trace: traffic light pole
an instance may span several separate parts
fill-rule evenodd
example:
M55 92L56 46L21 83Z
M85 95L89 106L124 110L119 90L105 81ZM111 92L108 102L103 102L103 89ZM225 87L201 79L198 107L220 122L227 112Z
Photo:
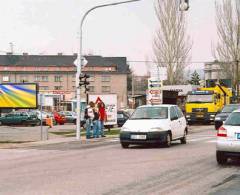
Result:
M76 80L76 84L77 106L77 121L76 138L78 140L80 140L81 128L80 124L81 122L80 115L81 117L81 99L80 95L81 91L79 84L79 78L81 74L81 68L83 64L82 61L83 61L82 56L82 29L84 21L87 15L92 11L98 8L104 7L117 5L127 3L135 2L141 0L129 0L127 1L123 1L114 3L104 4L96 6L95 6L87 11L83 16L81 20L80 27L80 41L79 56L77 62L77 69Z

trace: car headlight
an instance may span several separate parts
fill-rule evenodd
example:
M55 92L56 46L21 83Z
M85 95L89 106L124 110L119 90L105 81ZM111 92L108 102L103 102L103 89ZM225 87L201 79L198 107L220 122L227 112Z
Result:
M122 131L130 131L130 129L126 127L122 127L121 130Z
M221 117L215 117L215 120L221 120Z
M163 129L159 127L154 127L149 130L153 132L156 131L163 131Z
M186 118L190 118L190 115L186 115Z
M210 115L210 117L215 117L215 115Z

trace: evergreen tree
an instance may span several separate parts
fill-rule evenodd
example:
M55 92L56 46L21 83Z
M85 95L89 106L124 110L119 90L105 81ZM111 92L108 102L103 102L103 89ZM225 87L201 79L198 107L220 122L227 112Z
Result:
M200 77L196 70L192 73L191 78L191 80L189 82L190 84L195 85L200 85Z

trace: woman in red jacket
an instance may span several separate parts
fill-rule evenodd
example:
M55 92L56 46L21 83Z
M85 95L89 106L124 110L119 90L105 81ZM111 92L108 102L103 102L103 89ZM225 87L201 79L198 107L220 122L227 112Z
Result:
M103 137L105 137L104 132L104 123L107 119L107 115L105 109L105 105L102 101L98 103L99 120L99 127L100 135Z

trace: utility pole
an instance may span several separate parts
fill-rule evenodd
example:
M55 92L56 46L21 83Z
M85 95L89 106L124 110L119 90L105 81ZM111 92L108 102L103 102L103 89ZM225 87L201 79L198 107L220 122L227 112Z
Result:
M93 7L87 11L86 11L81 20L80 25L80 40L79 55L76 63L77 65L76 84L77 105L77 122L76 135L76 139L79 140L80 140L80 136L81 132L80 125L81 107L81 93L80 95L81 90L79 84L80 77L81 73L81 69L83 64L83 60L82 51L83 50L82 45L82 41L83 25L86 18L89 13L96 9L110 6L114 6L122 4L133 3L133 2L142 1L140 0L125 0L127 1L123 1L114 3L103 4L96 6Z
M135 102L134 97L134 89L135 91L134 84L134 78L133 69L132 71L132 75L131 73L132 79L132 109L134 109Z

